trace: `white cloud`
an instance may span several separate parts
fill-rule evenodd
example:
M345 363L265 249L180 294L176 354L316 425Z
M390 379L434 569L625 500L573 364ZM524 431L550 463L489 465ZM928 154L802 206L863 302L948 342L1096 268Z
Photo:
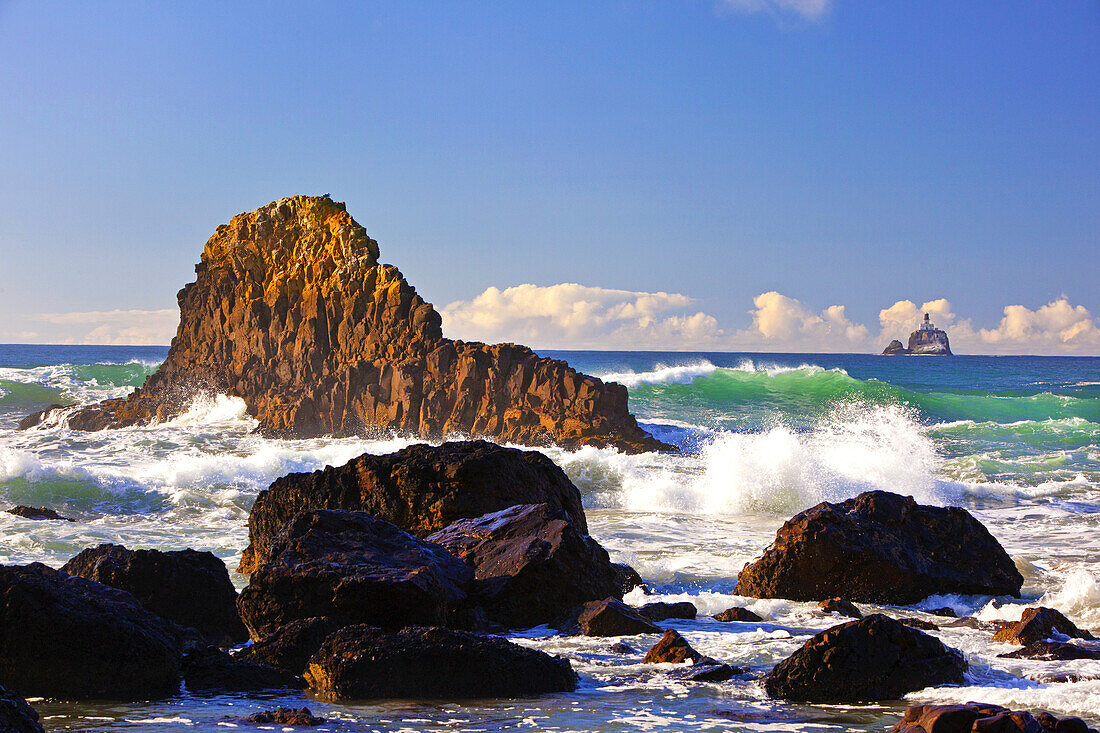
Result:
M1034 309L1018 304L1005 306L1000 322L981 329L956 313L950 301L940 298L918 304L903 299L879 311L877 331L850 319L844 305L832 305L819 311L775 290L759 294L753 300L750 325L738 331L738 324L720 324L717 318L699 309L695 299L680 293L631 291L563 283L547 286L525 284L503 289L491 287L472 299L453 302L441 310L447 337L492 342L512 341L540 348L644 349L660 350L880 352L892 338L905 342L926 311L937 326L947 330L955 353L1100 355L1100 321L1084 306L1074 304L1064 295ZM0 342L168 345L176 332L177 309L42 313L0 319Z
M868 328L847 319L844 305L832 305L817 314L797 300L772 290L756 296L753 301L755 308L751 310L752 324L750 328L735 334L734 345L742 347L769 347L773 350L797 350L838 351L861 350L868 336Z
M775 290L759 294L753 300L750 326L739 330L696 308L696 301L684 294L635 292L565 283L551 286L521 285L502 290L492 286L471 300L455 301L442 310L445 333L450 337L491 342L510 341L546 348L802 351L878 353L895 337L904 343L926 312L937 326L947 330L955 353L981 353L1100 354L1100 325L1084 306L1072 305L1065 296L1034 310L1018 305L1006 306L1001 322L995 327L978 329L954 312L951 302L941 297L918 304L903 299L880 311L877 331L849 318L844 305L832 305L819 311Z
M501 290L492 286L471 300L453 302L442 309L444 332L451 338L492 342L513 341L540 347L573 348L701 348L712 343L722 335L715 318L703 312L691 312L694 299L681 294L661 292L650 293L585 286L575 283L562 283L549 286L523 284Z
M982 343L995 347L1001 353L1100 353L1100 328L1088 309L1081 305L1073 306L1064 295L1032 311L1023 305L1008 305L1003 310L1004 315L996 328L981 329L976 333Z
M818 20L830 10L831 0L721 0L724 6L740 12L768 12L774 14L795 14L807 20Z
M180 312L175 309L157 310L121 310L31 314L23 317L28 323L18 324L19 330L0 332L0 340L14 340L39 343L145 345L168 345L175 334ZM24 328L32 324L33 330Z

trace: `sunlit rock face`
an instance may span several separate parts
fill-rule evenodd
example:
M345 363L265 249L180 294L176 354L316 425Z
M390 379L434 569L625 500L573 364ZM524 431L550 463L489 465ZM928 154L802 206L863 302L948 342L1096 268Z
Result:
M640 428L628 409L626 387L578 373L563 361L541 358L524 346L457 342L443 337L440 317L393 266L379 263L379 246L339 203L328 197L297 196L276 201L221 224L206 244L195 279L178 293L181 321L164 365L133 395L72 411L66 417L70 428L93 430L168 419L184 411L198 392L221 393L241 397L264 431L275 436L360 435L395 432L429 438L454 434L534 445L547 444L613 446L628 452L669 449ZM39 423L49 411L24 419L23 428Z

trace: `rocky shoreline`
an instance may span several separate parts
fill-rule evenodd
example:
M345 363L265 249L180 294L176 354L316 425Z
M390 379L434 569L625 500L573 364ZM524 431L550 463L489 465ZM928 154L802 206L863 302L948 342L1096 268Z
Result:
M13 731L41 731L23 697L81 700L172 697L183 687L192 692L305 690L320 700L515 698L571 691L578 681L569 661L503 638L518 629L549 626L564 634L608 638L613 650L688 685L757 684L771 698L795 702L859 704L889 701L932 686L963 684L968 667L965 655L936 639L936 624L904 608L864 615L856 603L905 606L931 595L967 591L1006 596L1018 595L1022 579L996 540L966 510L920 506L910 498L879 491L804 511L784 524L771 547L740 573L738 594L754 598L784 597L821 602L823 614L841 619L766 671L700 653L667 622L697 617L692 603L653 603L633 608L620 599L640 581L589 536L578 489L543 455L476 441L415 446L386 456L363 456L342 467L279 478L254 506L248 523L253 547L249 584L237 595L223 562L208 552L131 550L113 544L87 548L57 571L40 564L0 567L0 685L8 692L0 711ZM1017 644L1020 658L1057 660L1100 657L1100 644L1055 609L1036 608L1000 625L945 616L938 622L986 628L990 642ZM1088 725L1077 719L976 703L963 706L912 706L895 731L1015 730L1088 731ZM321 719L300 708L257 713L257 720L307 726ZM721 624L757 625L765 619L741 607L714 614ZM649 651L632 645L660 633Z

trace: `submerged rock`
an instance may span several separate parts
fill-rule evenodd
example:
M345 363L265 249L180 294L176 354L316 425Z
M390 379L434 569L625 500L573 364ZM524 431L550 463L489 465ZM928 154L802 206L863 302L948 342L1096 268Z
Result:
M914 617L901 617L898 620L907 626L925 631L931 631L938 630L938 626L930 622Z
M61 573L37 562L24 566L0 566L0 683L22 695L73 699L123 699L171 694L177 690L180 650L176 630L167 622L143 608L131 594L86 579Z
M73 519L62 516L52 509L47 507L34 507L22 505L18 505L5 510L7 513L27 519L36 520L53 520L75 522Z
M618 594L618 576L609 559L608 553L593 539L577 530L565 513L546 504L521 505L473 519L461 520L426 538L428 542L439 544L471 566L475 570L474 602L481 606L490 621L511 628L524 628L548 623L571 607Z
M967 664L961 653L945 646L937 639L881 614L872 614L861 619L830 628L814 636L790 657L778 664L765 678L765 689L771 697L817 703L864 702L897 699L910 692L932 686L964 683Z
M518 697L547 693L572 691L577 684L569 661L495 637L484 637L464 632L438 628L407 627L396 633L388 633L366 625L344 627L329 637L309 661L306 678L312 690L330 699L338 700Z
M77 575L130 593L150 612L184 626L198 630L209 643L225 646L246 640L248 635L236 609L236 594L224 562L212 553L191 550L163 552L158 550L130 550L120 545L103 544L83 550L60 569L71 575Z
M703 660L686 669L675 672L674 676L680 679L697 682L724 682L736 676L744 674L748 671L746 668L722 663L718 663L711 659L704 657Z
M695 605L690 602L685 601L673 603L660 602L645 604L637 609L640 614L653 622L657 622L672 619L678 619L691 620L697 617L698 611Z
M863 617L862 613L854 604L847 600L842 598L837 597L819 602L819 608L826 613L835 613L840 615L858 619Z
M680 664L686 661L690 661L694 664L707 658L697 651L676 631L672 629L666 629L662 637L647 653L644 659L644 663L669 663Z
M0 685L0 731L7 733L45 733L39 721L39 714L26 701L23 697L12 692Z
M776 540L760 559L746 566L738 576L737 593L745 596L810 601L842 596L853 601L902 605L913 604L933 594L1018 595L1024 579L1005 550L980 522L962 508L918 505L912 498L882 491L871 491L841 503L822 503L791 518L778 530Z
M249 584L237 599L241 616L255 641L275 633L281 626L297 620L323 616L342 625L364 623L395 629L410 624L447 625L456 606L466 599L466 590L475 575L467 565L437 545L426 543L395 527L364 512L321 510L301 512L272 540L270 556L251 577Z
M313 509L361 510L421 537L440 530L458 520L477 517L521 504L543 503L563 512L580 534L588 534L580 493L558 466L542 453L503 447L485 441L446 442L438 446L419 444L385 455L364 454L339 467L330 467L310 473L293 473L278 479L258 496L249 514L249 547L244 551L238 572L251 573L267 555L271 538L298 512Z
M1093 639L1092 635L1079 629L1058 610L1045 607L1031 607L1024 610L1018 623L1004 622L993 636L994 641L1026 645L1049 638L1055 633L1071 638Z
M1071 643L1048 641L1035 641L1013 652L997 655L1002 658L1027 659L1053 661L1064 661L1078 659L1100 659L1100 646L1086 646Z
M760 622L764 620L761 616L745 608L735 606L718 613L713 616L714 619L721 622Z
M170 418L185 411L196 394L222 393L242 398L265 432L283 436L358 435L402 433L431 439L456 434L531 445L612 446L630 452L673 449L642 430L627 409L627 388L578 373L562 361L542 358L523 345L456 342L443 337L440 316L391 265L380 264L377 244L340 204L327 197L293 196L236 216L207 240L194 280L178 293L181 321L164 364L132 395L69 411L67 425L87 431ZM45 417L39 413L23 423L30 426Z
M313 715L309 708L305 707L298 709L280 707L270 711L261 711L236 720L246 725L251 725L303 727L308 727L320 725L326 722L324 718Z

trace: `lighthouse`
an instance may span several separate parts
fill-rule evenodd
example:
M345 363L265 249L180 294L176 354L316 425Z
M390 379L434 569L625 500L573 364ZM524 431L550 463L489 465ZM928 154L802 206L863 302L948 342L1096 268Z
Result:
M919 354L926 355L952 355L947 334L944 330L937 329L930 319L930 313L924 313L922 321L910 335L907 347L897 340L892 341L882 353L889 355Z

